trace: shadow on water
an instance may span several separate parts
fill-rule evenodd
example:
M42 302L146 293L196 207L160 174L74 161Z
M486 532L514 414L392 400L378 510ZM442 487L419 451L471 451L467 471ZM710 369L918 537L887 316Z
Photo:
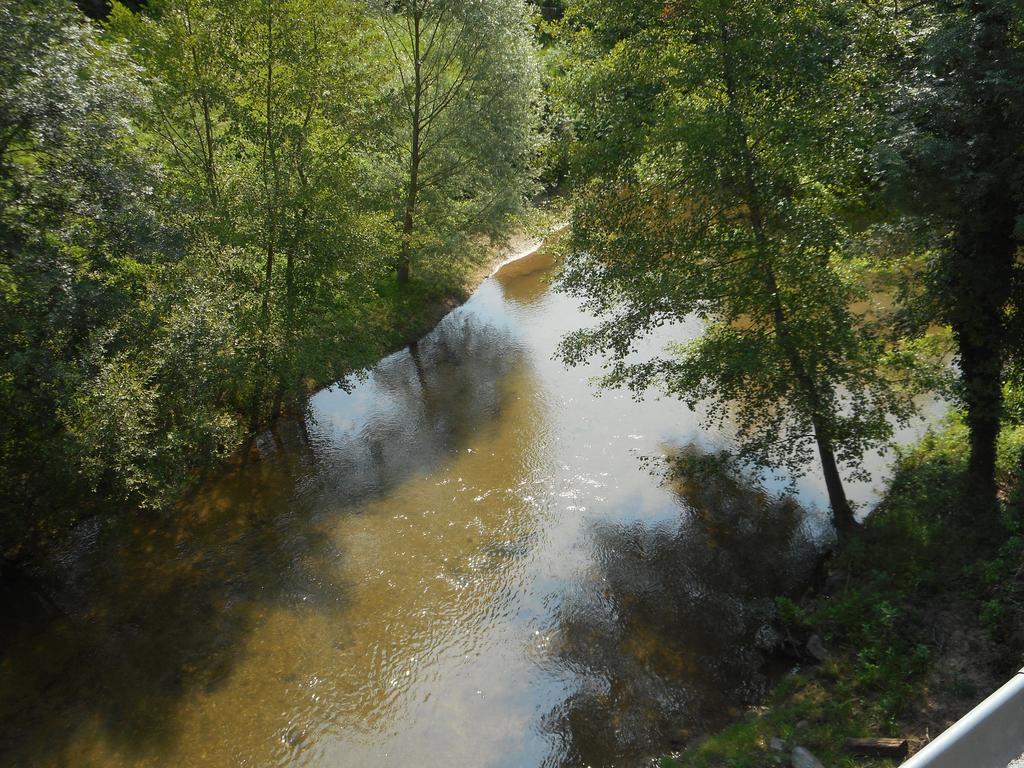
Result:
M246 638L268 604L331 610L344 606L344 588L326 579L323 564L340 557L329 539L288 508L288 492L303 455L285 451L285 441L302 444L302 436L277 434L268 437L278 449L260 461L241 461L209 490L183 505L172 518L139 515L131 522L103 527L95 521L78 530L72 546L55 568L64 585L56 595L61 615L7 631L0 640L0 765L39 765L51 761L90 764L89 755L65 753L82 728L89 729L116 751L134 755L176 738L176 705L188 692L216 689L230 673Z
M593 532L597 564L576 595L570 596L562 607L555 635L554 663L569 669L582 683L573 695L547 716L546 726L565 747L557 765L619 766L687 741L724 721L737 706L757 700L766 686L760 642L771 620L775 597L801 589L811 576L817 551L802 529L804 514L792 498L770 495L725 458L703 455L693 448L684 450L669 482L683 509L678 524L666 527L598 525Z
M506 332L453 317L417 346L384 361L331 411L331 401L310 421L284 422L254 442L253 450L194 493L172 516L139 515L108 524L95 520L81 526L52 569L59 615L39 615L30 622L0 628L0 766L103 764L103 757L118 753L124 763L173 752L188 699L223 686L246 651L246 642L272 609L338 616L332 623L344 634L347 586L338 580L342 558L329 515L390 492L414 474L439 465L500 413L500 381L521 359Z

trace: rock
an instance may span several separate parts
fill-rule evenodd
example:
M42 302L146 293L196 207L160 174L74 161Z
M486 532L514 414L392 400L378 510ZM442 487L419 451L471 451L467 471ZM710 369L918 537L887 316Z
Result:
M776 752L783 752L785 748L785 744L783 740L778 737L772 737L769 742L769 747L771 751Z
M819 663L826 662L829 658L829 653L825 648L819 635L813 634L809 639L806 645L806 649L809 655Z
M791 757L791 762L792 768L824 768L821 762L808 750L801 746L797 746L793 751Z

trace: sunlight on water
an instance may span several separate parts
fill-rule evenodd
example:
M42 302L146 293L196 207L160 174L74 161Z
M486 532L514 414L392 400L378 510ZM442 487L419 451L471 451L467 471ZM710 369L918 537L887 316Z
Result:
M727 447L728 437L700 430L698 417L670 399L636 403L624 392L596 393L588 381L598 368L567 370L552 357L561 334L587 322L573 301L548 289L552 256L541 252L507 266L418 345L384 360L361 380L314 396L306 423L284 424L258 441L257 450L189 500L171 521L139 519L131 530L82 529L78 550L66 554L67 579L85 607L24 636L0 663L0 763L23 766L531 766L641 764L646 756L698 734L763 689L756 640L774 595L795 587L804 576L823 517L726 476L691 485L662 483L640 460L682 446ZM699 332L697 324L668 329L642 346L649 353ZM801 502L820 509L824 492L813 474L798 485ZM872 486L856 486L853 497L870 501ZM886 458L872 464L880 477Z

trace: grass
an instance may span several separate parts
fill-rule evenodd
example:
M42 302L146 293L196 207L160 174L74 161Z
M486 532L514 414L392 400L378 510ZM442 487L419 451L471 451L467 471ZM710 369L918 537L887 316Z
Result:
M999 543L986 543L959 514L967 455L966 431L961 422L955 420L902 454L887 495L859 534L829 564L828 590L797 602L778 600L778 620L789 635L807 639L813 632L823 638L831 657L822 665L797 668L778 683L763 706L682 753L662 760L663 768L750 768L789 764L791 749L802 744L828 766L890 766L891 760L854 758L841 750L846 737L881 736L909 737L913 746L938 733L1017 670L1024 645L1024 540L1020 528L1024 427L1005 427L1000 448L1000 483L1005 504Z

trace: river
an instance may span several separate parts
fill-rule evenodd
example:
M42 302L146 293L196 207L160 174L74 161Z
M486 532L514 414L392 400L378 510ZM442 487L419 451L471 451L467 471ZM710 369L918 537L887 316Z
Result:
M643 460L678 449L697 455L729 444L728 435L701 430L698 416L671 399L635 401L625 392L596 393L589 380L599 368L567 369L552 358L560 335L589 321L573 300L549 289L553 257L542 250L503 268L418 345L384 360L363 378L314 396L306 420L282 424L166 520L140 518L129 526L86 524L62 562L67 615L23 632L0 660L0 764L14 766L353 766L633 766L714 726L760 695L765 683L757 643L775 595L799 587L823 533L824 488L814 473L796 484L797 502L775 497L786 478L767 478L762 488L724 473L697 483L668 483ZM671 327L643 344L641 354L700 332L696 324ZM852 498L870 505L876 488L852 485ZM881 479L889 458L871 458L871 466Z

